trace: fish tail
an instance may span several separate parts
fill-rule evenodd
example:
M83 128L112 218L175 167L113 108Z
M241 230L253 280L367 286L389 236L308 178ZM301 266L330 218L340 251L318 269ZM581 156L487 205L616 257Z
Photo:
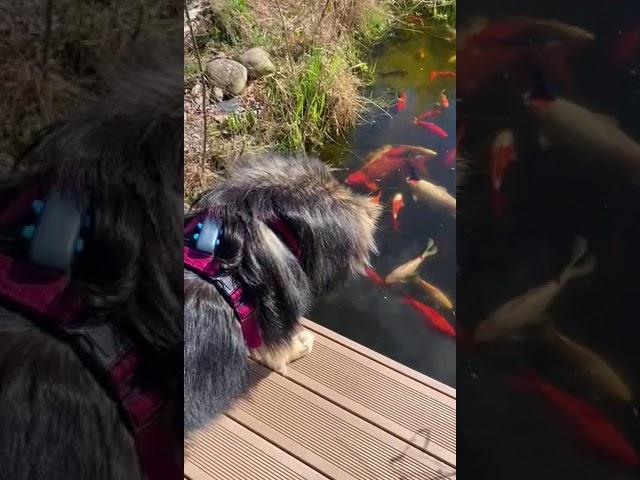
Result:
M438 247L437 246L432 238L428 238L427 246L425 250L421 256L424 257L434 256L438 251Z
M569 264L562 273L559 279L560 283L565 283L574 278L587 275L593 271L597 264L596 257L592 254L588 253L588 244L586 239L582 236L578 236L575 242L571 259Z

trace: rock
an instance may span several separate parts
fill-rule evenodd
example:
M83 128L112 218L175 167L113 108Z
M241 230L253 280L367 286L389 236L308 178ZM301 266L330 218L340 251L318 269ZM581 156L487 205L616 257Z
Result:
M232 60L226 59L215 59L208 63L206 69L208 75L212 82L213 86L221 89L225 92L232 96L240 95L244 90L247 80L247 69L241 64Z
M262 48L257 47L248 50L239 56L239 61L245 66L249 73L253 78L257 78L275 72L275 67L271 61L268 53Z
M214 101L220 102L222 101L224 97L224 93L222 89L218 87L214 87L212 91Z
M202 93L202 83L199 81L198 81L191 90L191 93L192 97L197 98L201 97Z

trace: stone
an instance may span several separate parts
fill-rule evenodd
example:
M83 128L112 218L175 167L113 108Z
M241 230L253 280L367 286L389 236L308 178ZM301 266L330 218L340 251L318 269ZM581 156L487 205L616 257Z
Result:
M271 61L268 53L263 48L256 47L248 50L239 56L239 61L245 66L249 73L254 78L258 78L271 73L275 72L275 67Z
M241 94L244 90L247 80L247 69L241 64L232 60L219 58L221 59L215 59L209 62L206 67L207 73L212 83L213 87L218 87L231 96L236 96Z
M220 102L223 100L224 96L224 91L220 88L215 86L212 90L213 98L215 101Z

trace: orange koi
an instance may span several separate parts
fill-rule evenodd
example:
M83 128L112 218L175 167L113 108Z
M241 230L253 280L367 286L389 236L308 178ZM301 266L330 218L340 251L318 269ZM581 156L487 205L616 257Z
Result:
M380 286L385 286L385 281L374 269L370 267L366 267L365 270L366 275L376 284Z
M379 188L378 184L374 181L370 180L368 176L361 170L357 170L349 175L345 181L346 184L352 187L358 186L362 186L370 191L377 191Z
M392 218L394 231L399 231L399 226L398 215L401 209L405 206L403 197L402 193L397 193L392 200Z
M456 72L450 71L431 71L429 77L430 81L434 81L435 80L442 77L445 78L455 78L456 76Z
M497 215L501 216L504 212L506 205L506 200L501 191L503 179L509 167L516 159L513 138L513 132L510 130L502 130L495 138L490 151L490 173L492 193L494 208Z
M570 422L580 435L582 441L606 456L621 463L633 467L640 466L640 458L634 447L630 443L610 421L605 418L598 410L586 401L561 390L540 378L535 373L528 373L521 379L516 379L515 384L532 389L540 394L554 406L566 420Z
M440 94L440 98L439 101L440 105L444 108L449 108L449 101L445 93L445 90L442 90Z
M429 110L423 113L416 117L415 118L415 119L420 120L425 120L431 118L435 118L441 115L443 111L438 107L436 107L431 110Z
M449 137L446 131L437 125L431 122L416 119L414 119L414 124L418 125L424 128L428 132L432 134L436 135L442 138Z
M445 318L432 308L417 300L408 294L405 294L402 302L407 304L422 315L424 322L438 331L452 337L456 337L456 330L449 324Z
M375 204L379 205L381 204L382 190L379 190L377 194L373 197L371 197L371 201Z
M397 102L395 106L395 109L397 113L401 112L406 108L407 98L408 100L408 95L406 92L402 92L399 97Z

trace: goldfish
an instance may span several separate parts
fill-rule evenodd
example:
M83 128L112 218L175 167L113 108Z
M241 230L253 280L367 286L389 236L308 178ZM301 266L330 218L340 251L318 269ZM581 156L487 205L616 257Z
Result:
M637 467L640 463L640 458L634 448L612 423L603 416L599 411L586 401L563 391L549 383L543 380L533 373L529 373L522 379L518 379L517 384L532 389L540 394L552 405L556 408L563 418L575 428L580 435L580 439L595 450L612 459L630 467Z
M406 107L406 103L408 98L408 94L406 92L402 92L399 97L395 106L395 109L398 113L403 111Z
M413 193L414 199L428 202L433 205L444 209L449 213L454 216L456 215L456 199L448 193L445 188L422 179L411 178L407 178L407 183L411 188Z
M443 90L440 92L439 99L439 104L444 108L449 108L449 101L445 93L447 91Z
M401 209L405 206L403 197L402 193L397 193L392 200L392 211L391 211L393 223L393 227L395 231L399 231L399 226L398 215Z
M428 240L427 246L421 255L395 268L385 279L385 284L390 284L404 282L409 278L417 274L418 270L426 259L427 258L436 254L438 250L433 239Z
M640 26L628 30L622 34L620 39L614 48L613 57L613 63L619 66L627 64L632 61L636 53L640 54L639 48L640 46Z
M547 343L571 362L575 368L591 381L591 383L607 396L615 400L626 402L631 402L633 398L632 392L616 371L601 357L590 349L567 337L558 331L556 327L547 323L543 328L543 337Z
M361 186L368 189L370 191L378 191L379 187L376 181L372 180L361 170L357 170L350 174L345 181L346 184L352 187L357 186Z
M494 207L497 214L500 215L504 212L505 201L501 191L502 182L507 170L516 159L513 136L512 130L502 130L496 136L491 147L490 154L490 176Z
M442 112L441 108L437 107L434 108L423 113L416 117L414 117L414 125L415 123L416 125L419 120L425 120L431 118L436 118L442 114Z
M614 119L605 115L593 112L583 107L564 99L530 99L528 103L530 111L540 126L543 145L550 144L556 148L570 152L572 156L592 162L611 163L631 174L640 174L640 145L622 130Z
M430 81L434 81L438 78L454 78L456 77L456 73L452 71L431 71L429 77Z
M444 161L444 165L447 166L451 166L455 164L456 162L457 148L452 148L454 149L449 150L446 155Z
M594 256L588 253L588 246L585 238L578 236L575 241L570 261L557 278L552 279L541 285L530 289L496 309L475 329L474 336L477 341L488 341L504 336L524 327L539 324L545 318L544 314L551 303L571 280L591 273L597 264Z
M440 332L452 337L456 337L456 330L448 323L446 319L435 310L419 301L406 293L401 301L409 305L421 314L426 323Z
M449 137L448 136L447 132L437 125L432 122L425 121L414 118L414 124L421 126L427 131L440 137L443 138Z
M453 304L449 298L439 289L435 286L431 284L417 275L413 277L414 283L419 287L429 296L438 303L445 308L449 309L453 309Z
M365 270L366 275L376 284L380 286L385 286L385 281L374 269L370 267L366 267Z

